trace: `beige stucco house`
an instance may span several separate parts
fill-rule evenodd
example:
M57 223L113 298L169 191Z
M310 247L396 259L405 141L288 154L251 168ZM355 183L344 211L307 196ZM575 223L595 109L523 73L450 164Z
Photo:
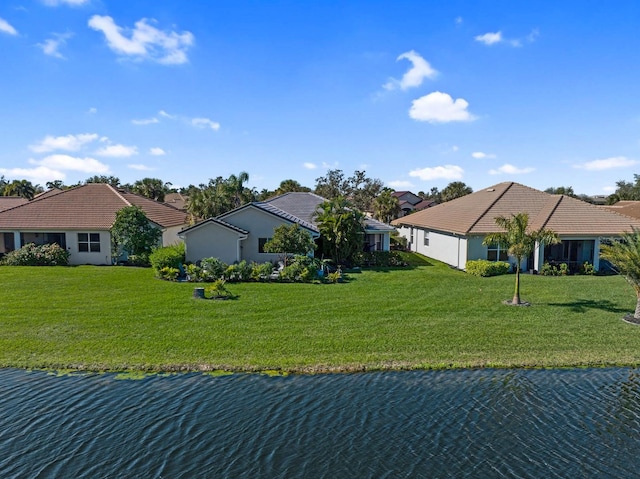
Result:
M151 223L162 231L162 245L169 245L181 241L177 233L188 225L188 215L183 211L127 191L115 188L107 184L95 183L80 186L65 190L57 190L37 197L30 201L0 212L0 255L30 243L40 244L57 243L68 250L70 254L70 264L85 264L106 265L113 264L118 258L112 257L112 244L110 230L115 220L116 212L124 207L135 205L141 208Z
M531 256L521 265L523 269L540 270L544 262L567 263L573 271L585 262L589 262L598 270L600 243L603 238L615 237L640 226L640 220L599 207L565 195L553 195L513 182L504 182L395 220L391 222L407 240L411 250L444 262L457 268L464 269L467 261L476 259L499 260L514 262L501 247L483 245L484 237L489 233L500 231L495 222L496 217L528 212L530 229L535 230L543 227L555 231L563 242L557 245L547 246L539 244Z

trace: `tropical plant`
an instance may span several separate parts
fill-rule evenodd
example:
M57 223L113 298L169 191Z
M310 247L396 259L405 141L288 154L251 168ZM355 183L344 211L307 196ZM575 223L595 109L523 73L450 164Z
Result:
M276 195L280 195L289 192L309 192L312 190L309 188L301 185L298 181L291 179L288 179L281 181L279 186L275 192Z
M292 255L303 255L312 252L316 247L315 243L310 233L295 223L288 225L280 225L274 229L273 237L265 243L263 248L266 253L279 253L286 268L288 259Z
M227 289L225 283L227 282L223 279L218 279L209 286L205 288L205 293L207 297L211 299L215 299L232 298L233 296L231 292Z
M350 207L350 203L343 197L339 197L320 204L315 216L323 241L324 248L328 254L337 264L341 264L350 259L355 252L362 250L364 237L363 214L359 211Z
M159 202L163 202L166 194L170 192L171 183L165 183L161 180L156 178L145 178L135 182L131 189L133 192Z
M169 267L179 269L185 260L185 248L184 243L177 243L177 244L159 248L155 248L149 256L149 261L157 276L162 268Z
M95 175L95 176L88 178L84 181L85 184L94 183L105 183L110 185L113 187L120 187L120 178L113 176L99 175Z
M31 200L35 195L37 191L37 187L33 185L30 181L22 179L24 180L15 180L8 184L4 187L3 192L4 196L17 196L25 198Z
M440 198L442 202L446 202L469 194L473 192L472 188L468 186L464 183L459 181L448 183L448 185L440 192Z
M600 257L610 263L616 272L623 276L632 287L636 293L637 300L633 318L640 320L640 229L634 228L632 232L625 232L620 239L610 241L601 245Z
M377 197L373 202L374 214L374 218L385 223L389 223L398 217L401 211L398 198L392 195L393 190L389 188L385 188Z
M136 206L129 206L121 209L116 212L116 218L111 230L113 241L114 256L118 256L121 251L126 251L128 255L150 255L154 247L158 246L158 243L162 235L161 231L150 223L142 209Z
M508 249L508 254L516 259L515 270L516 276L514 294L511 303L515 305L521 304L520 295L520 271L522 261L534 250L537 243L552 244L556 244L560 242L558 235L551 230L541 228L535 231L530 231L528 225L530 216L526 213L518 213L510 217L502 216L495 218L496 225L504 230L503 232L491 233L486 236L483 242L484 245L497 245Z

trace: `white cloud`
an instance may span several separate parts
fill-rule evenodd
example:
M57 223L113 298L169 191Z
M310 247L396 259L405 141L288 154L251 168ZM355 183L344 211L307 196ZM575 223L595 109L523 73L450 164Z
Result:
M493 175L506 174L514 175L517 174L526 174L535 171L535 168L528 167L524 168L518 168L513 165L509 164L505 164L500 167L496 169L489 170L489 174Z
M129 163L128 168L140 171L152 171L155 169L142 164L130 164Z
M136 125L145 125L159 123L158 119L154 117L147 119L135 119L131 120L132 123Z
M459 98L455 100L448 94L437 91L412 101L412 106L409 112L409 116L414 119L420 121L425 121L433 123L442 123L456 121L472 121L477 118L467 110L469 104L466 100Z
M66 33L64 34L53 34L55 38L48 39L43 43L36 44L43 50L43 52L47 55L62 59L65 57L59 52L59 48L64 45L69 38L73 37L73 33Z
M395 180L387 183L389 186L395 189L410 188L414 187L414 184L409 181L403 180Z
M160 110L158 114L166 118L173 119L175 118L175 116L170 114L163 110Z
M138 154L137 147L133 146L128 146L120 144L116 144L112 145L109 145L102 148L94 153L99 156L110 157L129 157Z
M472 152L471 156L476 159L492 159L497 158L495 154L481 152L477 151L479 152Z
M207 118L192 118L190 121L191 125L192 125L199 128L210 128L216 131L220 129L220 124L211 120Z
M98 108L92 107L90 109L89 107L88 113L92 114L96 114L98 110L96 109Z
M182 64L188 62L186 51L194 42L194 36L189 32L178 33L173 31L168 32L160 30L149 24L148 20L144 18L136 22L133 30L117 26L112 17L95 15L90 18L88 25L95 30L103 32L109 47L119 55L128 56L138 59L152 60L162 64Z
M159 147L151 147L149 151L150 154L156 156L161 156L166 155L166 151Z
M309 162L306 162L303 164L304 168L312 170L317 168L317 165L313 163Z
M80 6L89 3L89 0L43 0L43 3L48 6L54 7L62 5L76 6Z
M5 20L1 18L0 19L0 32L2 32L11 35L17 35L18 33L16 29Z
M42 166L39 166L35 168L12 168L10 169L0 168L0 174L15 178L24 178L37 184L40 183L45 183L48 181L53 181L59 179L65 179L65 175L63 172Z
M38 143L28 147L33 151L39 153L44 153L57 150L70 151L77 151L85 145L94 141L99 138L97 134L80 134L76 135L70 135L55 137L48 135Z
M501 31L493 33L486 33L481 35L477 35L474 39L479 42L483 43L486 45L492 45L497 43L501 43L503 40Z
M456 16L455 23L458 25L462 24L464 21L462 17L460 16L458 16L457 18Z
M602 188L602 191L608 194L610 194L614 193L617 189L617 187L615 186L606 186Z
M637 164L638 162L623 156L620 156L603 159L595 160L588 162L576 165L573 167L584 169L590 171L598 171L632 166Z
M93 158L88 157L82 158L61 154L55 154L46 157L41 160L29 160L29 163L57 170L67 170L80 171L86 173L102 174L110 172L108 166Z
M409 60L413 65L403 76L401 80L391 78L383 87L387 90L393 90L397 88L404 90L414 87L420 86L426 78L432 79L438 74L437 70L433 69L429 63L419 54L413 50L400 54L396 60L397 61L404 59Z
M464 171L462 168L456 165L443 165L445 166L429 167L420 169L416 169L409 172L409 176L418 178L424 181L428 181L438 179L457 180L462 179Z

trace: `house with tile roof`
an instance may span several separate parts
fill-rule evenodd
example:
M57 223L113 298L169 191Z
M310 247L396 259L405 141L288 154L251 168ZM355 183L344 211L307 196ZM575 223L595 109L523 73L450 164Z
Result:
M162 245L169 245L179 241L178 232L188 225L188 215L183 211L136 194L101 183L92 183L64 190L57 190L37 197L30 201L0 212L0 253L6 253L29 243L41 244L56 243L70 251L70 264L112 264L118 259L112 257L111 228L115 220L116 212L124 207L135 205L141 208L151 223L162 230Z
M561 239L561 244L548 246L539 245L521 268L540 270L544 262L567 263L573 271L585 262L589 262L598 270L600 243L603 238L619 236L635 227L640 229L640 220L599 207L565 195L553 195L513 182L504 182L395 220L391 222L407 240L411 250L441 261L460 269L464 269L467 261L477 259L515 261L496 245L486 246L482 244L486 234L501 231L494 222L497 216L508 216L523 212L529 214L529 225L532 230L543 228L555 231Z
M437 203L432 200L425 200L409 191L394 191L391 195L398 199L399 204L403 217L415 211L418 211L435 205Z
M257 262L278 261L278 254L264 252L263 246L272 236L275 228L281 225L297 224L308 232L315 241L321 236L315 220L315 214L319 207L326 199L312 193L304 192L289 192L265 201L246 204L215 218L209 219L184 230L180 234L185 243L187 261L195 262L207 257L216 257L229 264L243 260ZM369 250L388 251L390 244L390 235L395 228L370 218L365 218L365 247Z

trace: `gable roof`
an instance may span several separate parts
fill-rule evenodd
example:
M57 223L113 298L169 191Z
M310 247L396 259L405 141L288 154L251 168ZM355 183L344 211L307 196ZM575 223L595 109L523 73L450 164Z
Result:
M640 201L624 200L625 201L620 201L612 205L601 205L600 207L611 211L629 216L633 218L640 219Z
M318 231L315 215L320 205L328 200L320 196L309 192L288 192L265 201L264 204L268 204L295 217L300 219L313 226L316 231ZM373 218L365 217L364 222L366 231L392 231L396 229Z
M149 220L163 227L181 226L188 223L188 218L185 212L172 207L124 190L118 190L107 184L101 183L92 183L57 192L59 193L38 197L27 203L0 212L0 229L103 229L110 229L115 220L116 212L124 207L134 205L141 208Z
M29 202L29 200L25 198L16 196L0 196L0 212Z
M249 232L243 229L231 224L217 218L210 218L206 220L196 224L181 231L178 235L182 236L187 233L199 228L204 225L212 223L223 227L235 232L241 235L245 236L249 234Z
M216 219L225 221L237 213L250 208L258 209L270 215L272 215L289 222L298 224L315 234L319 234L319 231L315 225L306 221L278 208L277 207L266 202L251 202L253 203L248 203L217 217Z
M635 227L640 227L640 220L612 212L599 207L565 195L553 195L513 182L504 182L398 219L393 221L393 225L413 226L465 235L482 235L493 232L499 231L495 223L495 218L499 216L508 216L523 212L529 213L530 229L548 228L560 235L618 235Z

